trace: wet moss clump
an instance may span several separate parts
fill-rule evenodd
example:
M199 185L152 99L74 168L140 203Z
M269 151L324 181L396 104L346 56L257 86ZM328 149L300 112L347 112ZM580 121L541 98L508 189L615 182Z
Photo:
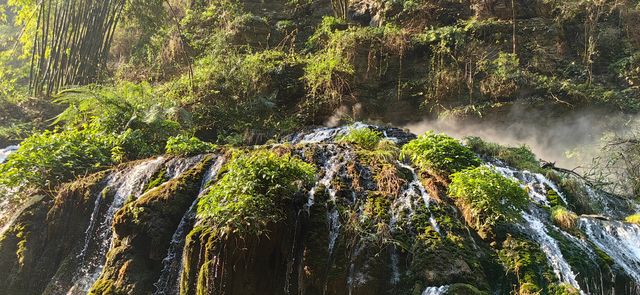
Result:
M577 276L578 281L588 284L588 289L593 290L609 290L614 287L614 282L609 278L613 278L611 266L614 264L610 257L603 252L599 253L595 250L599 250L594 244L589 248L594 250L593 252L583 249L577 246L576 242L570 240L570 238L556 229L551 228L547 230L551 237L557 241L563 256L569 264L574 272ZM553 293L556 294L573 294L571 288L568 289L559 285L559 290L565 290L570 293ZM579 236L584 234L577 229L573 229L572 233Z
M508 235L506 239L502 242L501 249L498 250L498 256L499 260L505 268L510 278L514 283L513 289L519 290L519 294L548 294L549 286L557 281L550 266L548 265L547 258L537 245L526 239L519 237Z

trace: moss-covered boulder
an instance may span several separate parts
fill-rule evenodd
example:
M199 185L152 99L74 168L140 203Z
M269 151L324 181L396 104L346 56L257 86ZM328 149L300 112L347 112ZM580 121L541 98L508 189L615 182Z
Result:
M113 223L114 233L113 245L107 256L107 260L101 276L91 289L90 294L148 294L154 291L153 283L157 280L162 269L162 261L166 255L173 235L184 215L198 195L204 175L212 160L208 158L193 168L178 177L150 190L136 200L128 204L116 213Z

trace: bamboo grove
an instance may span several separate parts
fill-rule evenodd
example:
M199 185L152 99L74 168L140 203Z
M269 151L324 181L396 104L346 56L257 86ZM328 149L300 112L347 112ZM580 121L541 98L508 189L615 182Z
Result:
M37 21L34 39L30 73L30 88L33 95L43 94L47 96L65 86L74 85L82 85L94 82L106 65L110 46L118 20L122 12L126 0L41 0L37 7Z

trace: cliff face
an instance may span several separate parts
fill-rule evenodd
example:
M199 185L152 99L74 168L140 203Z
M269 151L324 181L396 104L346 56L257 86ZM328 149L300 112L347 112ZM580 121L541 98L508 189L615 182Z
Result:
M508 294L513 292L521 294L638 294L640 257L636 257L640 230L638 226L584 216L577 219L576 227L563 229L551 222L550 207L559 202L570 208L579 197L585 199L595 213L605 215L618 210L633 210L623 206L615 210L593 209L615 206L606 195L579 196L579 190L559 185L571 179L552 181L541 174L520 171L493 160L494 169L526 186L530 200L515 222L480 228L463 203L453 199L448 188L451 180L443 175L426 171L399 159L397 153L383 156L334 139L349 132L346 128L317 130L292 136L289 144L259 147L276 155L289 155L317 168L317 179L291 195L277 196L274 202L278 218L265 215L266 223L261 231L246 231L258 225L240 223L235 227L201 214L198 201L207 198L220 179L232 172L228 164L237 157L224 153L183 159L151 159L125 165L81 179L63 187L55 198L42 200L24 210L0 239L0 293L8 294L231 294ZM383 131L389 139L402 144L412 139L412 135L397 130L356 125ZM393 143L386 151L398 150Z

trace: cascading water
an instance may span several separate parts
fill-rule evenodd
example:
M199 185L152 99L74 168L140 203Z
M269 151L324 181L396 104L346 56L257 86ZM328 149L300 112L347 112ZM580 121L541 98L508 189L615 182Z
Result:
M162 166L165 160L162 156L145 162L127 170L117 172L109 176L105 191L113 194L113 200L104 214L100 212L103 200L102 196L97 197L89 226L86 231L84 247L78 256L79 261L82 266L76 273L73 280L73 285L66 294L83 294L87 292L100 275L108 251L111 245L113 232L111 226L115 214L125 203L130 198L137 198L141 195L150 179ZM184 164L185 160L177 160L166 164L167 171L175 171L174 178L190 167Z
M444 294L449 290L449 286L442 286L438 287L427 287L422 293L422 295L440 295Z
M548 233L544 223L537 217L523 211L522 216L527 224L527 232L533 240L537 242L543 252L546 256L557 278L562 282L567 283L579 290L583 294L576 278L576 274L572 270L570 265L564 258L557 241L551 237Z
M341 151L334 145L328 145L327 149L330 153L328 160L324 164L322 170L324 171L324 175L309 192L308 202L306 206L307 211L315 202L315 194L320 185L329 190L329 193L335 196L335 190L331 187L331 183L332 179L336 176L340 169L344 166L345 162L340 160L339 154Z
M2 149L0 149L0 164L1 164L7 159L9 155L16 151L19 147L15 145L13 145Z
M94 209L91 216L90 224L86 231L85 244L78 257L83 266L77 272L74 278L73 286L68 290L67 294L82 294L87 292L98 278L102 269L106 255L111 243L112 230L111 226L114 215L124 204L130 196L138 197L142 192L148 181L164 163L165 159L161 157L156 159L145 162L136 166L129 170L120 171L109 176L108 182L104 191L114 191L113 199L106 212L101 216L100 209L103 199L102 195L97 197Z
M357 123L350 126L335 127L333 128L326 127L322 128L318 128L314 130L310 133L301 133L297 134L290 139L290 142L295 144L300 143L315 143L328 142L332 141L338 137L347 134L350 129L355 129L368 128L369 126L365 124L361 123Z
M424 187L421 181L414 168L408 165L398 162L400 166L408 170L412 173L412 181L401 194L400 199L405 201L410 200L415 202L417 200L422 200L427 209L430 213L430 222L434 230L439 234L441 234L439 226L433 214L430 210L431 198L429 194Z
M522 216L526 223L525 230L532 239L537 242L543 252L546 256L557 278L562 282L569 284L584 294L576 278L576 274L572 271L571 267L564 257L556 240L549 235L544 221L538 215L522 212ZM540 174L527 171L518 171L502 165L494 163L489 165L495 170L505 176L517 180L521 185L528 192L529 196L536 204L546 206L550 204L547 198L547 189L552 189L566 204L567 201L565 197L552 181ZM538 208L532 205L530 209L534 212L537 212ZM575 243L573 239L569 240Z
M552 189L562 200L566 204L568 204L566 197L564 195L553 182L541 174L537 173L532 173L528 171L521 171L510 168L500 164L501 163L495 163L490 166L503 175L516 180L520 182L523 187L527 190L531 199L540 205L548 206L549 204L547 197L547 189Z
M608 221L584 217L580 219L580 227L587 235L591 241L611 257L615 262L619 266L640 285L640 226L632 224L623 223L618 221Z
M207 171L202 181L198 196L191 205L189 209L182 218L177 229L173 235L168 251L167 255L163 260L163 268L160 274L158 281L154 284L156 288L154 295L177 294L178 292L177 288L180 275L182 271L182 252L184 248L185 240L188 233L193 227L196 220L196 212L197 204L201 196L208 192L207 186L212 180L216 178L226 159L222 156L219 156L211 167Z

